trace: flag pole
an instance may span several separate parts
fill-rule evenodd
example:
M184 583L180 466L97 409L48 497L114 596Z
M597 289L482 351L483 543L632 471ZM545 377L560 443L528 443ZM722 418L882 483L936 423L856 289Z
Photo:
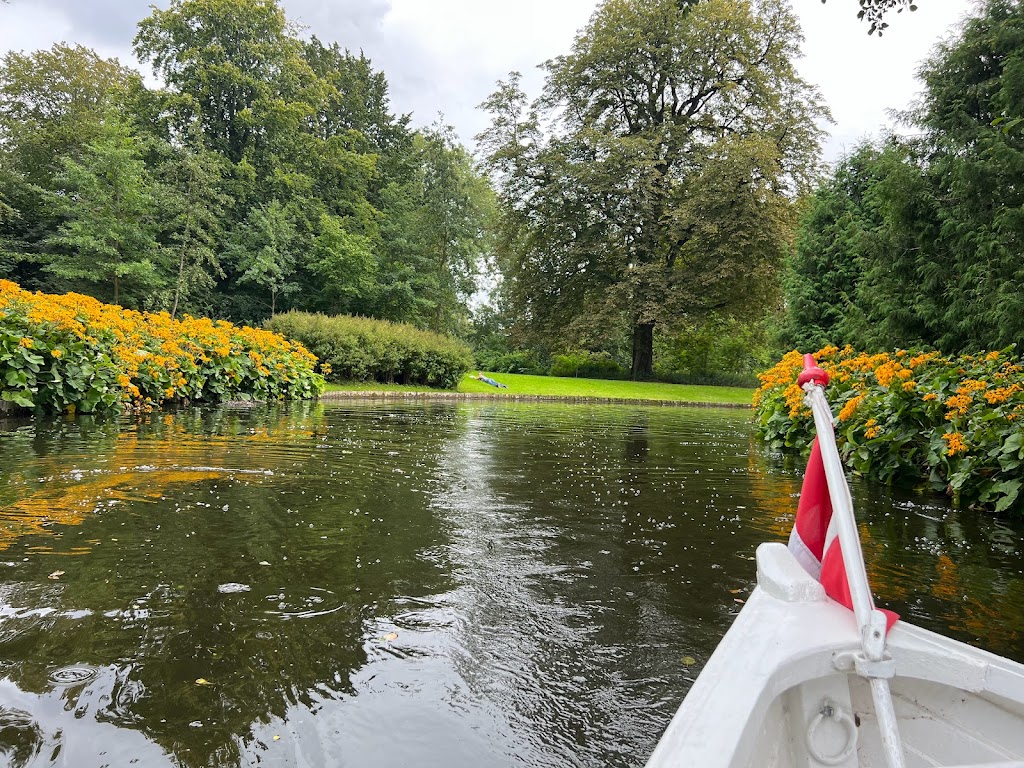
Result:
M805 393L805 400L813 414L819 445L849 588L853 611L860 631L862 654L854 661L857 673L869 679L876 713L889 768L904 768L904 756L888 681L894 672L892 660L885 655L886 617L873 603L854 513L852 499L836 443L831 411L823 390L829 383L829 375L817 365L813 355L805 354L804 368L797 381Z

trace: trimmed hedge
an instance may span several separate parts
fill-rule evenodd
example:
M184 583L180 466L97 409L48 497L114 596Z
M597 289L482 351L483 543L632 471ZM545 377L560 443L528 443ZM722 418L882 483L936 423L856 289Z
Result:
M1024 360L1007 350L951 357L932 352L905 350L874 354L828 346L817 353L816 360L831 375L828 396L836 421L836 439L845 463L856 473L886 483L910 481L950 495L954 506L975 506L1001 511L1024 511L1024 387ZM773 448L807 448L814 434L813 421L796 380L802 368L802 357L794 350L761 376L762 386L753 396L759 429Z
M323 373L331 381L375 381L383 383L412 384L454 389L473 365L473 355L468 345L446 336L418 329L411 325L359 317L290 312L274 316L265 324L268 329L300 342L307 347L321 360Z
M201 318L172 319L167 313L139 313L74 293L55 295L26 292L12 282L0 280L0 400L19 408L88 413L127 407L146 409L163 404L193 402L218 402L237 399L315 398L323 390L323 378L313 370L316 360L305 348L267 331Z

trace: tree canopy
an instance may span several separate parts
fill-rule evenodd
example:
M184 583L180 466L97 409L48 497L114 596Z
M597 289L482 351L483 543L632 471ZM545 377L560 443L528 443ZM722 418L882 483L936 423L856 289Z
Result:
M503 291L523 332L544 336L558 329L565 336L623 332L632 335L633 377L651 375L654 328L713 311L741 314L760 308L772 292L772 275L791 239L794 196L807 187L816 170L820 133L815 122L827 114L816 92L794 69L801 38L795 18L784 4L754 0L708 0L695 4L666 0L606 0L577 37L570 53L545 63L547 78L542 97L528 105L515 72L483 105L492 115L491 127L479 139L502 204L498 253L504 276Z
M315 38L302 39L277 0L174 0L139 23L134 53L158 75L162 88L147 88L139 74L82 46L62 44L30 54L9 53L0 62L0 269L26 287L52 291L77 290L134 307L207 314L253 323L286 308L371 315L450 331L464 328L479 261L486 251L491 192L464 149L448 129L413 130L408 116L392 113L386 77L366 58Z

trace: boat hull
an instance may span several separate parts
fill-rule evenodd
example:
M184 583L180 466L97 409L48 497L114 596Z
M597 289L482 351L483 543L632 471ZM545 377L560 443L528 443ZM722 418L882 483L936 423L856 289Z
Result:
M862 644L852 612L826 597L820 583L808 576L783 544L763 544L758 550L758 585L701 673L649 759L648 768L687 766L710 768L814 767L824 765L878 767L887 766L868 682L852 668ZM901 621L889 633L887 646L896 674L889 680L907 768L980 765L1024 767L1024 666Z

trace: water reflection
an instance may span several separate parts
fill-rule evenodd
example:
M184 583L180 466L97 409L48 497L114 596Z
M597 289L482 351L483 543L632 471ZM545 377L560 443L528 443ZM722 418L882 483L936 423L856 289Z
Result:
M751 437L746 412L608 407L439 403L414 405L308 405L279 409L196 410L132 420L39 422L0 432L0 678L0 748L11 765L51 766L75 754L75 764L369 766L640 765L753 584L753 550L760 541L788 536L800 467L765 456ZM881 599L909 618L1020 659L1024 606L1019 580L1021 528L857 486L864 508L865 547Z

